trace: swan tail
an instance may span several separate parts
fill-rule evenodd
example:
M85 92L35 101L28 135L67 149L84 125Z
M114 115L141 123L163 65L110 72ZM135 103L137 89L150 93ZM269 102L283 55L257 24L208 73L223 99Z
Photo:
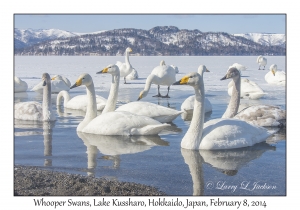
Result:
M135 128L131 129L131 135L156 135L166 128L172 126L168 124L161 124L157 125L157 124L155 125L148 125L141 128Z

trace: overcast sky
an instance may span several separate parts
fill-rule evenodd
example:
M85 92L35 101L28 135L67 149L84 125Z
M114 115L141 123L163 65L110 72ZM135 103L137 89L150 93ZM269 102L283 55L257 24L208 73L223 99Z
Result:
M225 32L233 34L234 33L276 33L285 34L286 26L286 16L284 13L270 14L202 14L158 14L111 14L107 15L101 14L38 14L30 14L14 13L14 28L25 29L29 28L36 29L52 29L52 28L64 30L72 32L80 32L85 33L106 30L125 28L129 28L144 29L148 30L156 26L175 26L181 29L188 29L190 30L197 29L203 32Z

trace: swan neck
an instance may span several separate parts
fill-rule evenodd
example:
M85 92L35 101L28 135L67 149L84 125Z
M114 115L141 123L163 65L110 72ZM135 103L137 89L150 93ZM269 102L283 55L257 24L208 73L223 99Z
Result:
M64 101L64 107L68 105L67 104L70 100L70 96L68 92L66 91L60 91L58 95L57 94L57 99L56 103L58 106L61 105L62 101L63 98Z
M194 86L195 94L194 105L193 116L188 130L181 142L181 147L186 149L190 149L194 150L199 149L200 144L202 139L202 135L204 122L205 107L204 105L205 93L203 81L202 77L200 75L200 79L197 85Z
M130 65L129 58L129 53L127 50L125 53L125 61L126 65Z
M232 118L237 114L240 102L241 82L241 78L239 77L237 78L233 78L233 82L232 93L228 106L222 118Z
M118 91L120 78L120 74L117 74L112 76L112 81L110 90L108 99L107 100L104 110L103 109L102 114L109 112L111 112L115 111L116 107L117 100L118 96Z
M43 120L46 121L50 120L52 111L51 100L51 82L49 81L48 83L48 80L46 86L43 87L43 103L42 101L43 109Z

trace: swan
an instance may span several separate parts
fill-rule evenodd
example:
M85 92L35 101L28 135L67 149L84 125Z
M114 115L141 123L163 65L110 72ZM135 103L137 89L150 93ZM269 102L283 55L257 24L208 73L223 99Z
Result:
M174 119L182 113L182 111L178 111L174 109L169 108L148 102L137 101L128 103L121 106L116 109L116 105L118 92L119 82L118 76L114 76L120 74L117 66L111 65L108 71L103 71L103 70L96 73L108 73L112 74L113 77L113 81L109 96L113 102L112 104L107 105L107 109L110 111L124 111L136 114L136 115L140 115L149 117L154 119L162 123L165 123L173 121ZM107 112L107 110L103 110L103 113Z
M42 104L38 102L33 101L16 103L14 106L14 118L17 119L21 120L40 121L55 121L56 117L53 111L52 112L51 101L51 81L50 77L48 73L44 73L42 76L42 82L44 87L43 90L43 99Z
M143 91L141 91L138 100L139 100L147 96L148 93L151 85L152 83L158 85L158 95L152 96L155 97L170 98L168 95L170 87L176 80L176 74L174 70L171 66L167 65L164 64L166 63L162 60L160 63L160 65L154 68L149 76L147 77L145 87ZM168 91L165 97L160 94L159 88L160 90L160 85L163 85L168 86Z
M174 83L173 85L189 85L193 87L195 92L195 98L193 116L189 127L181 142L181 147L187 149L195 150L200 149L212 150L225 149L230 149L251 146L257 143L265 141L273 133L262 127L252 125L244 121L236 119L227 119L221 118L208 121L204 124L204 85L202 76L196 71L185 76L180 80ZM237 74L239 75L239 72L235 67L228 70L226 75L221 80L233 77Z
M241 90L240 97L243 98L254 99L258 99L262 97L267 94L254 82L248 79L244 78L242 78L241 81ZM231 96L233 87L233 81L230 81L228 85L228 95Z
M88 99L87 111L83 121L77 126L77 130L84 133L88 133L104 135L123 135L127 136L136 135L156 135L166 128L170 126L169 124L163 124L149 117L136 115L132 113L120 111L116 112L114 111L116 102L116 98L113 93L115 93L115 89L117 89L119 85L117 81L119 81L120 77L119 70L112 78L112 83L110 93L105 107L101 115L97 117L96 108L96 102L95 91L93 81L90 75L86 73L79 76L76 82L70 89L83 85L87 86L86 87ZM101 71L103 72L109 72L119 68L115 65L110 65Z
M116 105L118 92L119 82L118 76L114 76L120 74L117 66L111 65L108 71L100 71L96 73L108 73L112 74L113 77L113 81L109 96L113 102L112 104L107 105L107 109L110 111L124 111L136 114L136 115L140 115L149 117L154 119L162 123L166 123L172 121L183 112L173 109L162 106L148 102L137 101L128 103L121 106L116 109ZM103 113L107 112L107 110L103 110Z
M124 84L128 84L126 82L126 76L130 74L131 73L133 69L129 61L129 53L133 51L132 50L129 46L127 49L126 47L125 54L125 63L123 63L119 61L117 61L116 65L119 67L120 71L120 77L124 77Z
M264 67L263 70L265 70L265 66L267 65L267 59L261 55L257 57L257 62L259 65L259 69L257 70L261 70L260 67L263 66Z
M270 84L285 85L286 83L286 73L283 71L279 71L277 70L277 66L276 64L272 64L269 68L270 70L265 76L265 81Z
M247 67L243 65L238 63L235 63L230 66L229 67L229 68L234 67L236 67L241 73L241 71L245 71L247 68Z
M126 79L129 80L133 80L138 79L138 72L133 68L132 72L126 76Z
M285 124L286 115L286 111L279 108L279 107L267 105L253 105L242 110L238 112L239 107L240 103L241 85L241 78L239 72L237 72L236 68L231 68L229 69L232 73L231 77L225 78L224 79L232 78L233 83L232 84L232 95L228 106L225 112L221 118L230 118L239 119L247 122L250 124L257 126L266 126L264 127L274 126L283 127Z
M182 103L181 108L182 111L186 112L186 114L191 114L193 113L194 105L195 95L193 95L189 97ZM205 107L205 113L211 112L212 110L212 106L209 100L205 97L204 101ZM205 65L200 65L198 68L198 73L203 77L204 72L210 72L206 67Z
M28 87L28 84L26 82L15 76L14 77L14 92L26 92Z
M53 93L57 93L63 90L69 91L71 83L70 82L68 79L60 75L55 75L55 76L51 78L51 92ZM43 93L43 86L41 81L40 83L39 83L30 90L37 92L38 93Z
M87 95L79 95L72 98L70 96L69 92L68 92L64 90L62 91L60 91L57 96L56 105L59 106L62 104L62 99L64 103L63 104L64 107L69 109L73 109L86 111L87 103ZM107 99L98 95L96 95L96 99L97 109L98 111L102 111L104 108L107 101Z

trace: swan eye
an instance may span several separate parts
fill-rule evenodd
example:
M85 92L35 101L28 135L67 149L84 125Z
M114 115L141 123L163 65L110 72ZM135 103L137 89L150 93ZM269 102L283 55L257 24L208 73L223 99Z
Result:
M193 78L195 76L191 76L188 78Z

